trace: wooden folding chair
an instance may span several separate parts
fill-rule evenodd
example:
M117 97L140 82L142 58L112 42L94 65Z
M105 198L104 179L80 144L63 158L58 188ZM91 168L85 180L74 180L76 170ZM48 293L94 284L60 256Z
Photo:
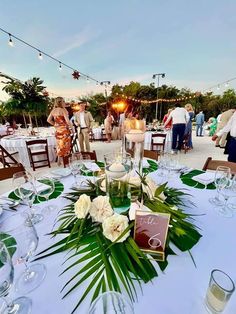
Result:
M232 174L236 175L236 163L227 161L216 160L212 160L212 157L208 157L202 169L205 171L208 170L216 170L218 166L225 166L230 168Z
M18 152L10 153L1 145L0 146L0 161L3 165L3 167L10 167L12 165L17 165L19 163L13 156L17 154L18 154Z
M152 134L151 145L151 151L164 151L166 138L166 134L160 133L154 133L156 134ZM159 143L157 140L158 138L162 140Z
M97 156L95 151L94 150L91 152L80 152L81 155L83 159L87 159L94 160L96 163L97 161Z
M78 134L76 131L75 133L71 135L71 153L79 152L78 141L77 143L78 138Z
M7 168L0 168L0 181L3 180L7 179L12 178L13 174L14 174L21 171L25 171L24 166L23 168L22 164L16 164L18 165L13 165Z
M26 145L29 157L30 163L34 171L35 171L36 168L39 168L47 166L50 168L51 167L49 158L48 147L47 139L38 139L36 140L26 141ZM42 155L43 159L35 159L35 157L37 158ZM43 145L43 149L42 147Z
M152 159L157 161L158 159L159 154L158 151L156 151L144 150L144 157Z

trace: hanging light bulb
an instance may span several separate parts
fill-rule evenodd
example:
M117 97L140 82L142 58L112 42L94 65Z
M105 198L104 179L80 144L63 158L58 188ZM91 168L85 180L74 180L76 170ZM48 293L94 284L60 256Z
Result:
M89 77L87 77L86 82L89 83L90 83Z
M9 41L8 42L9 46L13 47L14 45L13 41L11 37L11 34L9 34Z
M62 70L62 66L60 61L59 64L59 70Z
M226 82L225 85L225 87L229 87L229 82Z
M220 89L220 85L218 85L217 88L218 91Z
M41 61L43 58L41 51L39 51L38 57Z

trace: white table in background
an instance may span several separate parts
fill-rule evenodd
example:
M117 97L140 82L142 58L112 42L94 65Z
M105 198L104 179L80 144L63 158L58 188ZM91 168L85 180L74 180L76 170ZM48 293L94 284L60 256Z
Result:
M48 145L49 156L49 160L52 162L56 160L56 149L55 151L56 144L56 140L54 136L40 137L31 137L12 135L13 136L8 136L1 139L0 142L3 147L10 153L17 151L18 153L18 158L16 155L16 159L26 167L30 167L30 163L28 154L26 146L26 141L40 139L47 139ZM37 145L37 150L38 148L40 149L44 147L42 145L42 147Z
M149 131L145 132L144 149L149 150L151 150L151 146L152 136L154 134L158 134L158 133L162 134L166 134L166 138L164 151L166 152L170 152L171 150L172 135L172 131L170 129L169 131L161 132L155 132ZM155 138L154 142L157 143L163 143L163 138L161 137L159 138Z
M7 127L3 125L1 125L0 128L0 136L6 135L7 133Z
M152 283L142 284L142 293L137 284L138 300L134 305L134 314L207 314L203 304L205 295L208 285L211 269L218 268L229 274L234 281L236 280L236 270L235 266L236 254L235 246L236 232L236 215L232 219L221 217L208 201L209 197L215 196L216 190L201 190L184 186L179 178L175 178L169 181L169 186L180 188L188 188L188 192L193 196L191 199L197 206L191 208L187 208L186 211L198 216L194 216L195 223L199 228L202 237L199 242L191 251L193 257L196 263L196 268L188 252L184 253L175 248L174 249L177 255L168 257L169 264L163 274L155 262L152 263L157 267L159 276L153 279ZM68 253L64 252L44 259L37 262L44 263L47 268L47 273L45 281L34 291L28 295L33 301L32 314L49 314L53 313L62 314L69 314L77 303L87 285L83 284L63 300L60 291L64 284L82 267L79 265L61 276L58 276L68 264L62 265L66 258L68 258ZM38 252L48 247L56 241L45 234L52 230L52 226L57 213L58 212L54 212L45 217L44 221L36 226L40 241L39 243ZM223 314L231 314L235 313L236 303L236 291L229 302ZM75 313L80 314L88 313L90 293ZM74 182L72 176L61 179L65 189L64 192L68 192L71 185ZM50 202L58 206L58 211L70 201L60 197ZM15 266L15 279L24 270L24 264ZM157 172L150 175L157 182L161 179ZM5 212L0 218L2 219L11 213ZM38 208L44 208L39 203ZM25 210L24 206L18 210Z

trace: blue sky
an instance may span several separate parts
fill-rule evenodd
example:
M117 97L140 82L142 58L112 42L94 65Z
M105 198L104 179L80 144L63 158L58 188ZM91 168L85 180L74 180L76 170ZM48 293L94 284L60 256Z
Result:
M235 17L236 7L236 0L221 1L217 0L114 0L89 0L85 1L75 0L66 1L44 0L25 0L19 1L0 0L0 27L21 38L66 63L99 80L110 80L112 84L118 83L123 84L133 80L145 84L152 83L152 73L166 72L166 78L160 82L179 87L188 87L194 90L202 90L236 76L236 65L235 61L236 49L236 21ZM43 79L50 92L67 97L74 97L84 95L92 92L103 91L103 88L91 83L87 83L83 80L78 81L71 79L71 73L68 69L58 70L58 64L47 58L39 60L35 51L15 40L15 47L7 46L8 36L0 32L0 71L4 72L20 79L25 80L36 75ZM220 91L214 89L215 94L224 91L223 85ZM6 97L0 90L0 100ZM236 88L236 80L229 85Z

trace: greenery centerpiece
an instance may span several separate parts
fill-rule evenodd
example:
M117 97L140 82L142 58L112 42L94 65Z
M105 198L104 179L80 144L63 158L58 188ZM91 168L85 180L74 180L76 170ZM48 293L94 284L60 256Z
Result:
M101 292L110 291L125 292L133 302L137 299L137 287L142 288L142 284L153 280L158 274L154 263L157 263L162 271L168 266L168 255L175 255L172 244L182 251L190 251L193 246L197 244L201 236L193 222L193 216L184 212L184 199L187 195L182 191L170 188L165 185L157 186L148 176L144 175L138 179L130 180L130 185L137 186L142 185L142 196L146 210L170 214L169 228L165 250L166 261L154 261L154 256L144 253L137 245L133 238L134 220L134 214L131 209L121 214L116 214L111 206L102 183L100 179L94 183L90 182L87 190L74 189L65 196L71 203L62 209L58 217L58 227L50 234L54 237L63 236L59 241L40 253L37 259L46 257L69 250L66 261L68 265L62 273L74 269L74 274L65 284L62 289L63 298L72 292L76 293L76 289L83 283L87 282L87 286L81 297L81 290L78 294L78 302L74 305L73 314L90 292L92 292L91 303Z

